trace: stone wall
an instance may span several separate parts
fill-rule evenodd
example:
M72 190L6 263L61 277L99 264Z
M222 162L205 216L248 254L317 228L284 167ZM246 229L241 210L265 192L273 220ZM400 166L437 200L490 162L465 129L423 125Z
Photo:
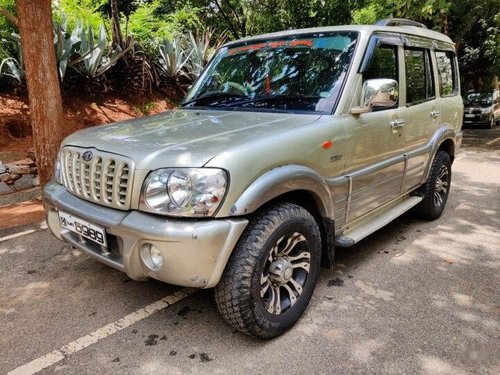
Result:
M24 159L4 164L0 160L0 194L4 194L26 188L29 188L37 185L37 168L33 158L24 158Z

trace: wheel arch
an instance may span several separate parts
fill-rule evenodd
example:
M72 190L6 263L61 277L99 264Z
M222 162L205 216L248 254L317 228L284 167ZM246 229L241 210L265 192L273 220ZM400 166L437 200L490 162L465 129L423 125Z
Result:
M434 155L438 153L436 152L443 151L447 152L450 157L452 163L453 163L455 156L456 149L454 140L452 138L448 138L441 142Z
M444 151L449 154L452 163L454 161L457 149L457 141L460 147L461 137L460 132L458 133L451 129L447 127L443 127L436 131L429 144L430 154L429 159L425 168L425 171L422 177L421 183L423 184L427 179L429 175L431 166L434 159L439 151Z
M322 245L322 265L329 268L333 267L334 255L334 218L333 203L330 191L326 183L316 171L301 165L290 165L273 169L263 174L250 185L239 198L230 211L230 216L242 216L254 213L272 205L286 202L298 205L309 211L316 220L321 233Z
M304 201L314 202L319 214L323 217L331 218L333 221L334 216L332 200L331 194L327 184L319 174L310 168L300 165L287 165L289 166L278 167L266 172L252 182L240 196L229 211L229 216L244 216L252 213L279 197L286 195L296 197L301 194L304 196Z

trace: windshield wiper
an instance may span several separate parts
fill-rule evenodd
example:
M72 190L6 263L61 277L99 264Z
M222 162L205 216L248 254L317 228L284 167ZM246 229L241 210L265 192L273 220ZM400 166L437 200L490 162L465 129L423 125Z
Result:
M272 101L289 101L312 100L318 100L323 98L318 95L297 95L279 94L281 95L265 96L259 97L230 104L227 105L227 107L231 107L238 106L255 103L259 102Z
M193 99L188 101L181 104L181 107L184 107L194 103L220 99L229 100L229 99L233 99L248 98L248 97L241 94L237 94L224 92L217 92L215 93L207 94Z

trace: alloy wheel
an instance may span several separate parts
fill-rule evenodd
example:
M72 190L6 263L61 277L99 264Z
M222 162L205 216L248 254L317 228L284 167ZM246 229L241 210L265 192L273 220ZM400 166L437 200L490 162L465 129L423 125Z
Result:
M449 171L446 165L442 165L436 180L434 194L434 203L436 207L441 207L446 198L448 193L449 183Z
M310 271L310 262L311 256L308 244L306 238L298 232L294 232L293 234L281 237L272 248L264 266L264 269L261 276L261 286L260 295L266 309L270 314L279 315L292 307L301 296Z

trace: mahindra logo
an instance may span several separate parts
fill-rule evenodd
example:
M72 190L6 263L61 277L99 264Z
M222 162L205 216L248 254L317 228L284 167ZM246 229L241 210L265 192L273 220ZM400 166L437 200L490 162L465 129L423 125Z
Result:
M93 158L93 154L92 151L87 151L83 153L82 158L84 161L88 162Z

